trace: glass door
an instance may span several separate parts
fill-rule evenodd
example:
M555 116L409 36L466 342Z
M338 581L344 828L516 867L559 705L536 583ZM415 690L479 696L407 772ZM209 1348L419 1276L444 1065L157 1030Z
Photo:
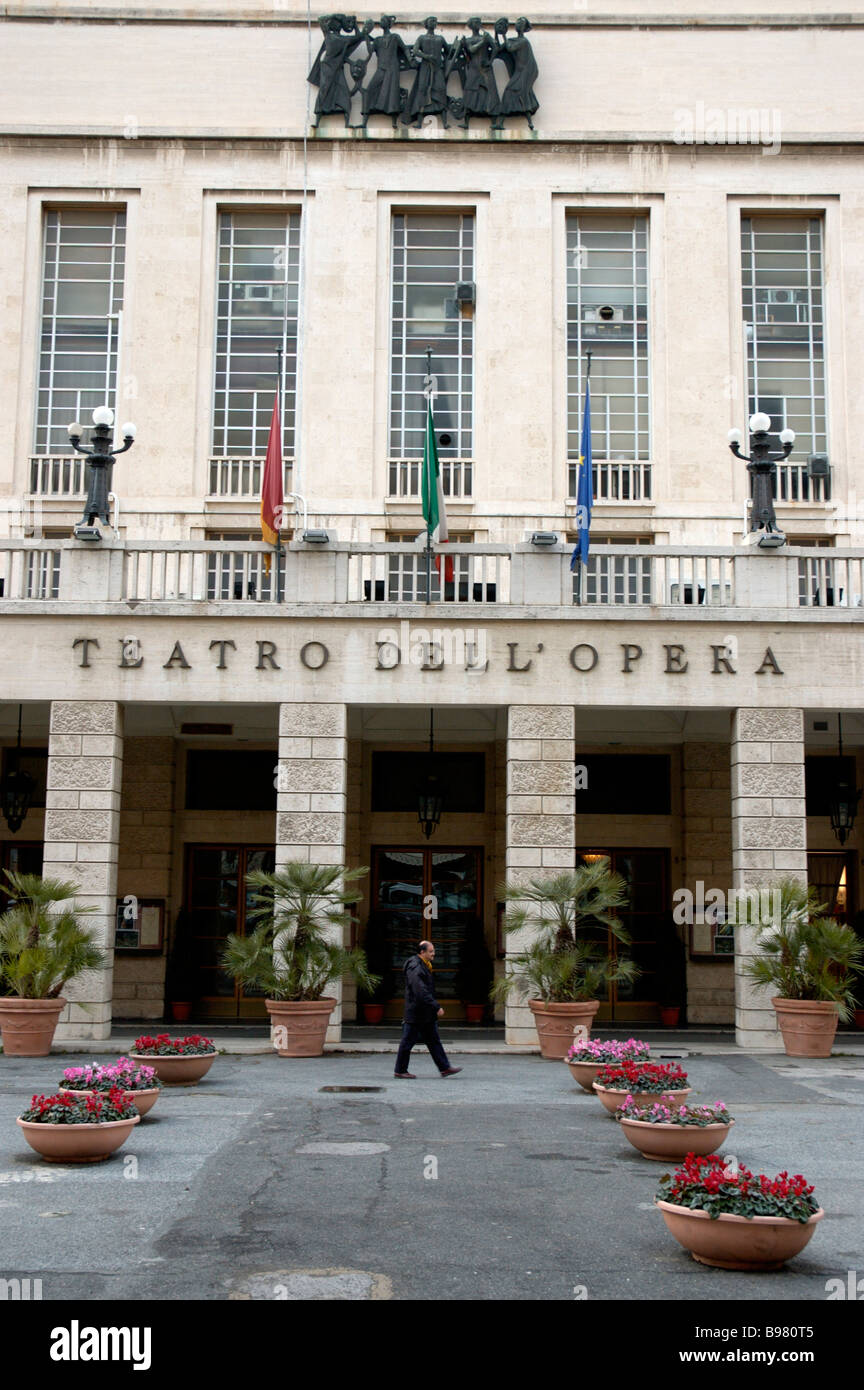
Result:
M589 862L601 854L610 858L610 869L623 875L629 891L628 905L618 914L631 939L631 946L619 945L612 933L600 928L599 935L613 959L620 953L634 960L642 972L632 984L611 984L597 1014L598 1021L625 1021L656 1020L667 985L666 974L683 955L672 939L677 936L668 903L668 850L650 850L602 849L577 853L577 862Z
M275 865L275 853L272 847L193 845L187 848L186 907L195 980L195 1013L202 1018L263 1018L267 1016L262 995L245 991L220 968L219 961L229 933L246 934L248 913L252 905L252 890L246 884L246 875L253 870L272 872Z
M403 970L406 959L416 952L420 939L432 940L436 948L434 968L436 993L445 1010L445 1021L465 1017L460 992L460 968L467 950L484 931L478 905L482 900L480 877L482 851L478 848L403 849L390 847L373 850L372 907L367 935L367 951L375 951L376 973L383 973L387 982L386 1019L401 1019L404 996Z

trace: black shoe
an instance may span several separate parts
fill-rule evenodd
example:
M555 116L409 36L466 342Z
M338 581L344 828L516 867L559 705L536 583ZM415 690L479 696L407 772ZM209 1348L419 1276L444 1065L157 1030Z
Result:
M399 1073L394 1073L394 1078L399 1079L416 1079L415 1075L408 1072Z
M461 1067L452 1067L442 1070L440 1074L443 1079L457 1074L462 1071Z

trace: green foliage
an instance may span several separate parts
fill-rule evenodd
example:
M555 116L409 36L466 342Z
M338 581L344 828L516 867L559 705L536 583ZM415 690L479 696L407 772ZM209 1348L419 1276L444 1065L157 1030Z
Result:
M864 945L850 927L822 915L825 906L814 889L790 877L766 890L739 905L736 922L757 927L753 957L745 960L744 971L751 980L783 999L835 1002L840 1020L847 1022L856 1004L853 988L856 975L864 969Z
M221 966L247 989L260 991L273 1000L308 1001L321 998L330 982L348 973L361 989L372 992L380 980L369 973L364 952L358 949L348 950L331 938L351 925L350 907L363 896L350 886L369 871L366 867L350 870L343 867L291 862L275 873L252 872L245 881L255 889L250 919L259 923L247 937L228 936Z
M530 927L535 937L525 951L512 958L515 968L493 986L492 999L502 1002L515 992L520 998L533 998L548 1002L577 1002L596 998L610 982L631 982L640 974L637 965L627 958L611 958L606 948L606 931L598 932L598 928L605 928L623 945L629 944L630 938L615 912L628 902L627 885L620 874L610 872L608 856L550 878L534 878L526 885L504 884L499 895L510 904L505 923L507 934Z
M78 919L95 908L68 906L80 890L73 882L5 871L5 873L14 902L0 918L0 990L19 998L38 999L58 998L67 982L87 970L104 966L103 954Z

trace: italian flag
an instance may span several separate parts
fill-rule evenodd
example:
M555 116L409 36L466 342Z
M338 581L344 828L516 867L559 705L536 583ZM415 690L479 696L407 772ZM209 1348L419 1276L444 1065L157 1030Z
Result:
M427 405L427 423L424 450L422 482L422 508L428 534L433 545L447 544L449 536L434 428L431 398L431 393ZM444 580L448 583L454 582L454 562L452 556L446 556ZM440 577L440 556L436 556L435 565Z

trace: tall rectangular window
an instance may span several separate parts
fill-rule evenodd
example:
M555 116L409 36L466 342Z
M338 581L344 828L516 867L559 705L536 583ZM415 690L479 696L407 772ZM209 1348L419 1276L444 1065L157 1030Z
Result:
M433 407L440 460L473 458L473 357L474 215L466 214L443 215L422 212L394 215L392 222L392 329L390 411L390 461L423 457L427 405L423 390L427 367L426 349L432 347L431 367L438 388ZM468 485L460 484L462 491L470 493L470 471ZM469 286L460 297L458 286Z
M276 349L282 348L282 374L280 412L283 430L283 456L288 460L294 456L295 436L300 213L220 213L219 226L219 255L212 458L265 456L279 368Z
M795 455L799 458L826 450L826 410L823 331L823 275L822 224L819 218L772 216L742 218L742 280L748 380L749 414L759 410L771 416L774 436L787 426L796 432Z
M587 360L586 352L592 352L590 384L591 394L592 454L595 460L640 461L650 457L648 351L648 220L646 215L572 214L566 220L567 264L568 459L579 460Z
M106 404L116 410L117 367L124 280L126 212L101 209L65 208L46 212L44 226L42 308L39 373L34 450L36 455L69 454L67 425L75 420L89 427L93 408Z

